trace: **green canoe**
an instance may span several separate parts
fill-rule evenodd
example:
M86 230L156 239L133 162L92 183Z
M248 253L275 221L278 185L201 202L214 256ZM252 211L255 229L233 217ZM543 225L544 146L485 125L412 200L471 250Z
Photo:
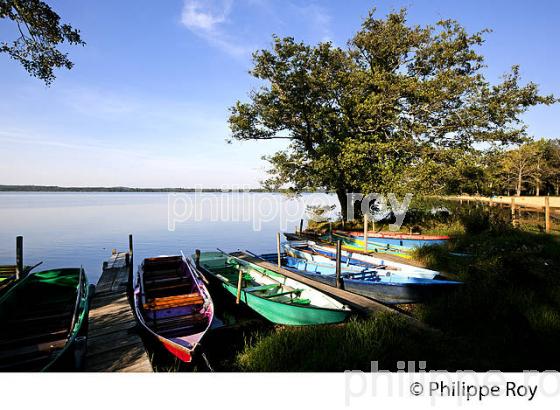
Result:
M274 272L222 252L205 252L200 255L200 269L220 284L223 288L236 297L240 270L242 275L240 301L273 323L288 325L307 325L337 323L344 321L351 312L349 308L331 297L309 286Z
M88 284L84 270L80 268L67 268L31 273L13 284L7 291L0 296L0 371L30 371L69 370L79 363L81 356L85 351L85 333L87 329L90 296L93 290Z

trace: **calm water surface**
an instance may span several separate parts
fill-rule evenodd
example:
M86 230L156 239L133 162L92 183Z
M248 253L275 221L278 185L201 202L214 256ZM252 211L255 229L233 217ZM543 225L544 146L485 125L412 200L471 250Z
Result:
M112 248L128 250L128 234L133 234L136 266L145 257L183 252L189 256L195 249L212 250L218 248L229 251L249 249L254 252L274 252L276 245L275 232L288 230L293 231L305 213L305 204L335 204L335 197L324 194L305 195L294 200L280 194L262 193L198 193L169 195L165 193L0 193L0 264L15 264L15 236L24 235L24 262L31 265L43 260L42 269L84 266L91 282L95 283L100 276L102 263L110 256ZM169 212L177 217L174 231L169 230Z

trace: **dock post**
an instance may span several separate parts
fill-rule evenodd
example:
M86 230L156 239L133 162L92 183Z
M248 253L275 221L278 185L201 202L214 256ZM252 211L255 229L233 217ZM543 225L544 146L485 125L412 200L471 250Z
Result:
M280 234L278 231L276 236L277 248L277 263L279 268L281 268L281 241Z
M129 250L126 256L127 256L126 260L128 273L128 280L126 285L127 293L128 300L133 312L135 312L134 305L134 300L133 295L134 291L133 278L133 265L134 267L133 258L133 238L132 234L129 234Z
M196 249L195 252L194 263L195 261L195 267L198 268L200 267L200 261L201 251L198 249Z
M336 247L336 287L340 289L342 288L341 271L341 240L337 240Z
M303 230L303 223L304 223L303 219L300 219L299 232L300 236L302 234Z
M16 239L16 280L19 280L23 275L24 270L23 259L23 236L17 236Z
M240 302L241 292L243 275L243 271L240 266L239 268L239 272L237 288L236 303L237 304L241 303Z
M545 229L546 233L550 233L551 229L551 216L549 200L549 196L547 196L543 199L545 199Z
M332 222L329 222L329 242L332 242L333 240L333 236L332 232L333 234Z
M366 253L368 250L368 212L364 213L364 247Z

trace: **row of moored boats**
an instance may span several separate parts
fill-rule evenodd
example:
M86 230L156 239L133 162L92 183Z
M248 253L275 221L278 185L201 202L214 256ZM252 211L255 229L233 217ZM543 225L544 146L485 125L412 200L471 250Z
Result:
M336 247L326 241L310 240L300 236L286 235L288 240L283 246L281 254L255 255L248 251L229 253L219 251L198 253L189 258L183 255L146 258L138 269L134 292L134 308L138 322L148 335L158 341L172 354L184 362L190 362L197 346L210 328L214 317L214 306L211 293L216 297L220 294L245 305L272 323L295 326L337 323L345 321L353 311L348 305L312 285L316 282L337 287L336 262ZM31 273L17 281L0 271L0 306L0 370L55 370L69 364L79 365L78 355L87 333L87 319L93 287L89 285L83 269L62 269ZM399 243L368 243L368 252L360 248L359 240L350 234L334 233L347 238L340 255L341 265L337 284L348 291L371 298L386 304L418 303L455 288L460 282L443 279L435 271L389 260L384 255L392 252L393 246L414 247L405 241L439 241L445 239L414 236L376 238ZM285 270L275 268L279 260Z

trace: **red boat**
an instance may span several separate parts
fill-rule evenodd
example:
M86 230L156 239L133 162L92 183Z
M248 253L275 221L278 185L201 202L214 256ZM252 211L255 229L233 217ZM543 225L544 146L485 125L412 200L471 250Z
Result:
M145 259L139 269L135 291L135 306L138 319L141 325L152 336L158 340L171 353L184 362L191 362L193 352L211 325L214 313L213 303L209 293L192 262L181 256L162 256Z
M387 238L392 239L415 240L448 240L450 236L444 235L430 235L414 234L410 234L395 232L382 232L368 231L368 238ZM352 236L363 236L363 231L335 231L335 232Z
M410 234L395 232L382 232L368 231L368 244L375 246L398 246L411 249L426 246L444 244L450 237L443 235L432 235ZM335 234L347 236L360 240L364 240L363 232L357 231L335 231Z

